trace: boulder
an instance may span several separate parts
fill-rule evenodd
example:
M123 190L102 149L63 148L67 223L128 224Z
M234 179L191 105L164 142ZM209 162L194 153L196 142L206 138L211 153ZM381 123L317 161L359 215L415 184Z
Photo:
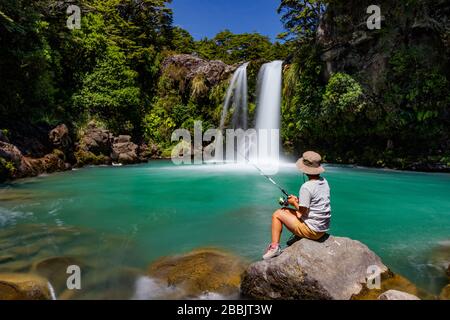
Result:
M23 156L21 152L17 147L12 144L6 142L0 141L0 158L2 158L9 162L11 162L16 168L20 166L22 161Z
M84 151L94 153L92 154L98 155L102 154L107 156L110 152L112 143L113 136L108 130L97 127L96 123L92 121L88 125L87 129L84 133L82 137L80 142L80 146Z
M440 294L439 298L442 300L450 300L450 284L443 288L443 289Z
M55 148L63 150L68 150L72 142L69 134L69 130L65 124L61 124L56 127L49 132L49 138Z
M65 162L65 156L63 152L55 149L53 153L45 155L44 157L35 159L27 157L23 157L21 164L18 169L17 177L21 177L36 176L43 173L51 173L59 171L64 171L70 169L71 165Z
M369 275L368 268L374 268L381 274L388 274L388 268L382 263L381 259L366 246L360 242L347 238L328 236L320 242L302 239L283 251L282 255L267 261L260 261L252 264L243 274L241 288L242 294L247 297L259 299L328 299L347 300L363 291Z
M385 292L378 297L378 300L420 300L417 296L404 292L396 290L389 290Z
M131 142L131 136L127 135L119 135L119 136L114 138L114 144L121 143L127 143Z
M113 144L112 149L111 158L114 162L118 162L124 164L128 164L140 162L140 160L138 156L138 146L132 142L118 142ZM121 136L119 137L123 137L125 136Z
M31 268L31 272L47 279L51 284L55 290L58 294L64 291L67 287L67 279L69 275L67 273L67 268L72 265L76 265L80 267L85 271L84 264L80 260L71 257L63 256L57 256L55 257L45 258L34 262Z
M163 258L153 263L149 268L148 274L151 278L159 281L170 287L174 287L184 292L185 297L197 297L207 292L213 292L219 294L228 295L239 294L240 276L245 269L246 263L239 258L229 253L214 249L199 249L186 254L177 256Z
M205 60L193 55L185 54L179 54L168 57L162 63L163 71L175 80L181 80L189 82L195 78L200 78L205 79L207 85L211 87L226 79L235 71L236 67L228 65L221 61L216 60L212 61Z
M75 153L76 161L79 166L88 165L92 165L109 164L110 160L109 155L111 154L113 138L112 134L108 130L101 128L99 128L95 122L92 120L82 134L80 141L77 146L77 149Z
M39 276L28 274L22 274L0 274L0 300L52 300L53 296L52 289L47 280Z

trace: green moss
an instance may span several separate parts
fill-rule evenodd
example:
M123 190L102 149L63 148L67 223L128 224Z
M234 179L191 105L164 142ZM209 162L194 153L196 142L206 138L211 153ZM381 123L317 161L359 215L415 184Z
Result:
M106 156L102 154L100 155L96 155L90 152L82 151L84 150L80 150L75 153L75 155L77 162L77 166L81 167L87 165L100 165L109 163L109 158Z
M12 178L16 171L16 169L13 163L4 159L5 158L0 157L0 182L3 181L7 180Z

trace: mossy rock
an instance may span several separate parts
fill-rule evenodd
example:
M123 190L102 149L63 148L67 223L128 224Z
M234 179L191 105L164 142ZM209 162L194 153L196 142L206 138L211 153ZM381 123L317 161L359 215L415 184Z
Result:
M78 150L75 154L75 157L77 162L77 166L81 167L87 165L98 165L111 164L111 159L108 157L102 154L98 155L95 155L94 153L82 150Z
M66 288L69 275L67 272L68 267L72 265L77 265L84 271L86 265L79 260L71 257L61 256L56 256L54 257L45 258L34 262L31 269L31 273L44 277L49 280L52 285L57 293L61 292Z
M408 293L415 296L425 300L435 299L435 297L417 287L407 279L397 274L395 274L389 271L389 272L382 274L381 281L381 289L369 289L365 286L361 293L356 296L351 297L354 300L376 300L383 293L390 290L394 290L403 292Z
M193 297L198 296L206 292L212 292L227 295L237 294L239 291L241 276L247 264L239 258L229 253L216 249L199 249L183 255L162 258L153 263L149 268L148 275L159 280L166 282L168 286L173 286L184 289L187 297Z
M22 274L0 274L0 300L52 300L52 295L48 281L44 278L35 275L27 274Z
M441 292L439 298L442 300L450 300L450 284L445 287L444 288Z
M4 159L5 158L0 157L0 182L7 181L5 180L11 179L16 171L16 169L13 163Z

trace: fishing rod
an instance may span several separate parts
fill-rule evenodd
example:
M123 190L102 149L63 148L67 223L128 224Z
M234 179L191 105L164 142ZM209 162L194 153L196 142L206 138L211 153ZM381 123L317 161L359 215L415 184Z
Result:
M238 151L240 155L244 157L244 159L256 169L260 172L260 174L266 178L267 179L281 191L286 197L287 198L280 197L279 201L278 201L281 206L287 206L289 205L287 199L290 195L276 182L273 179L263 172L263 170L259 168L256 164L250 161L246 155L243 155Z

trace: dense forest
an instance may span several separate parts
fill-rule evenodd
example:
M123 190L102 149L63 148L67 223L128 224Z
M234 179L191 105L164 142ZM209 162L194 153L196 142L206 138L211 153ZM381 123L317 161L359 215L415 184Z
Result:
M98 127L109 130L113 135L130 135L135 144L151 146L151 156L167 156L171 147L170 136L173 129L183 127L190 129L194 120L203 120L205 128L218 126L222 104L229 77L213 81L205 74L188 75L188 68L181 65L167 65L167 59L182 53L197 61L219 60L233 69L243 62L249 62L250 117L255 109L255 87L257 72L262 64L277 59L284 60L282 135L284 151L295 156L309 147L325 153L327 161L406 169L444 170L450 166L450 89L450 4L446 1L409 0L403 1L380 1L383 9L382 29L369 31L366 26L368 1L346 1L280 0L279 14L286 30L276 43L257 33L237 34L224 30L211 39L194 40L188 32L174 25L172 12L165 0L91 0L69 1L43 0L1 0L0 7L0 144L0 177L13 177L18 168L4 144L15 144L26 156L37 156L22 146L27 139L63 123L68 126L75 151L89 123L95 122ZM67 8L74 3L81 8L81 28L69 29ZM76 151L74 156L62 155L72 165L98 162L98 158L81 159L87 155Z

